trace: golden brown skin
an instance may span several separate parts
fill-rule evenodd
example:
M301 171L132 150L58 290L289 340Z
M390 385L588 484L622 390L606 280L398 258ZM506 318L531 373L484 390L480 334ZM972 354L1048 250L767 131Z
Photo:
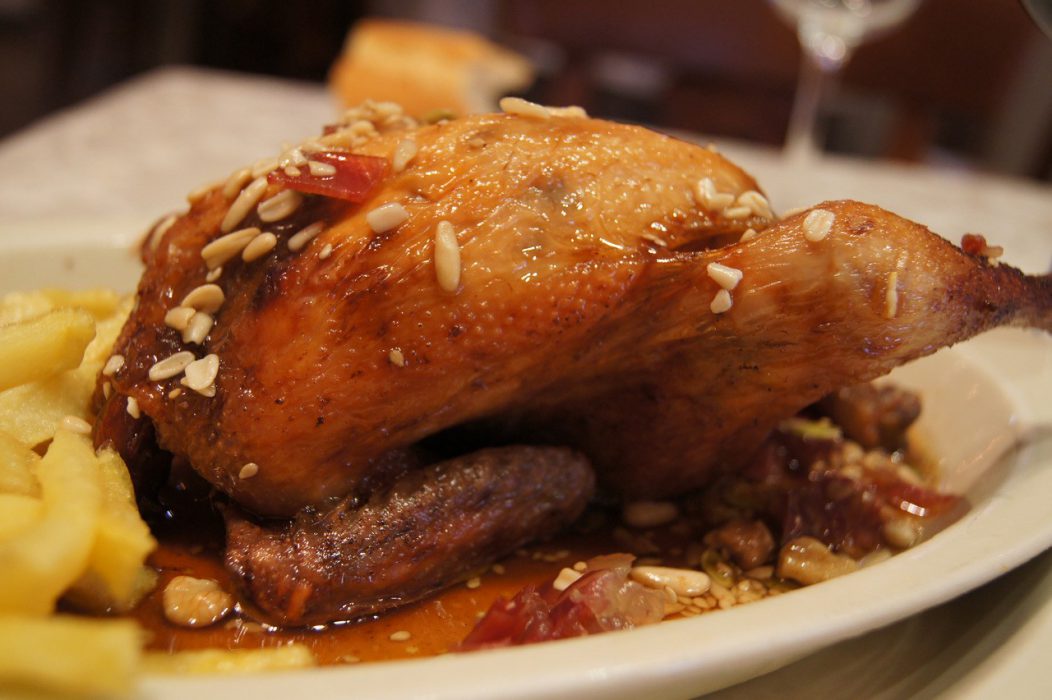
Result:
M751 178L713 152L634 127L583 119L531 120L504 114L465 118L416 131L419 153L403 173L389 177L365 204L355 207L313 197L288 230L321 218L333 224L304 251L289 253L282 227L267 226L283 239L272 255L250 264L232 261L220 278L227 297L201 355L214 351L221 360L216 396L210 400L185 390L175 401L166 396L178 381L150 382L146 375L152 363L184 348L177 332L163 326L164 314L205 278L200 248L213 238L230 202L216 189L170 229L150 257L138 293L139 303L114 350L126 357L126 368L113 378L116 401L132 395L155 426L161 447L186 458L202 475L241 504L263 515L286 515L349 493L369 493L401 470L400 450L446 427L504 410L572 374L574 357L590 351L606 319L631 305L640 274L656 259L654 235L670 245L735 239L758 219L730 220L695 206L691 188L700 177L713 177L722 191L740 192L757 187ZM435 225L448 219L458 233L463 263L461 289L451 294L438 288L432 262ZM364 219L367 211L389 201L403 202L411 218L394 231L374 235ZM360 153L388 156L404 136L396 132L370 142ZM237 474L248 461L260 465L257 476L242 481ZM405 367L395 366L388 357L395 347L405 356ZM325 244L334 246L331 258L318 256Z
M535 120L505 115L482 115L419 129L413 134L420 152L404 172L391 177L360 207L316 198L278 233L283 242L264 261L231 263L220 281L228 297L202 350L221 357L216 396L167 398L176 381L149 382L149 365L184 347L162 316L206 275L199 249L213 237L229 203L216 189L170 229L151 258L139 289L139 303L116 346L128 364L114 379L115 397L133 396L155 426L158 440L236 501L259 514L286 516L352 493L367 496L406 468L405 450L443 429L468 424L538 443L576 445L592 460L602 484L633 496L663 496L699 486L717 469L739 463L777 422L837 387L859 382L993 326L1007 324L1052 328L1050 283L968 256L924 228L872 206L851 202L823 203L836 219L826 240L805 240L802 214L788 218L748 242L724 245L764 219L731 220L698 206L690 192L700 177L712 177L720 191L738 193L757 187L742 171L711 151L634 127L586 119ZM434 227L447 219L457 232L463 263L461 286L454 294L440 290L432 263ZM719 288L705 271L713 260L743 270L731 311L715 315L708 306ZM372 234L364 214L390 200L404 203L410 219L392 232ZM285 234L316 217L330 221L331 226L304 251L291 254L283 245ZM359 153L389 156L404 134L392 133L369 142ZM888 312L887 287L896 272L897 308ZM247 461L259 464L258 475L242 481L237 475ZM403 353L404 367L388 359L392 348ZM334 248L328 259L317 254L328 243Z
M604 345L632 351L618 355L600 351L582 359L581 380L558 394L547 394L519 405L517 425L502 416L502 425L515 425L512 435L543 435L548 442L575 446L590 456L602 482L618 492L639 497L665 496L704 485L718 468L731 469L743 463L777 423L838 388L874 379L900 365L1000 325L1029 326L1052 332L1052 277L1026 277L1018 270L970 256L926 228L871 205L842 200L817 206L836 215L832 229L825 241L809 242L802 231L807 211L782 220L750 241L707 252L658 256L646 269L633 292L632 322L617 323ZM731 311L715 316L707 305L718 287L704 273L710 261L744 270ZM888 288L894 284L896 301L889 302Z

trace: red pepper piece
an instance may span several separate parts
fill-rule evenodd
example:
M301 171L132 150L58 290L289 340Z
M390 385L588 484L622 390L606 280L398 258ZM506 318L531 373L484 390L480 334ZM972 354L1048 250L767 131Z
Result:
M387 159L376 157L330 151L311 154L309 159L333 166L336 173L324 176L312 175L308 166L298 166L300 175L290 176L282 167L273 171L268 175L268 181L308 194L314 194L359 203L363 202L387 174L389 166Z

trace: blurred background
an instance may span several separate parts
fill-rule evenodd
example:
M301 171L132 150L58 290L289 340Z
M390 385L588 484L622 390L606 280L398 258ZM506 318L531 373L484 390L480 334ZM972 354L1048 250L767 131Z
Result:
M544 104L578 104L597 115L778 146L784 141L798 83L801 51L795 30L764 0L627 0L314 0L296 3L276 0L0 0L0 136L9 134L47 114L84 99L136 75L164 65L191 65L323 83L351 25L365 16L394 17L474 30L529 57L538 70L537 80L523 95ZM917 11L894 30L862 45L842 73L835 89L823 98L818 120L828 152L996 172L1052 182L1052 41L1041 32L1018 0L924 0Z

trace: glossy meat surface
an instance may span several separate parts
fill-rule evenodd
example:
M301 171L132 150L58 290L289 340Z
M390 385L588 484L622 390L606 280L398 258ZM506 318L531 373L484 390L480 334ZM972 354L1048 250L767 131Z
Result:
M264 226L278 236L279 246L259 261L231 261L218 281L226 297L197 355L216 353L220 364L212 398L186 391L171 399L177 380L150 381L150 365L187 347L162 319L206 274L200 248L213 239L232 202L217 187L169 229L149 258L136 308L117 345L127 364L112 380L114 401L134 397L165 449L186 458L205 478L251 512L288 517L306 506L322 507L349 494L368 498L409 468L406 455L419 440L462 425L485 441L572 445L591 458L602 485L636 497L668 495L703 485L717 471L742 463L777 422L834 389L877 377L895 366L1000 324L1051 327L1049 278L1025 278L1018 271L967 255L925 228L870 205L838 201L819 205L830 224L825 238L811 235L812 210L786 218L747 241L734 243L746 227L765 228L766 217L700 202L696 183L705 177L733 198L757 185L739 169L709 150L634 127L580 118L533 119L510 115L482 115L412 130L395 129L364 142L356 153L388 157L410 136L418 152L404 171L388 175L361 205L310 196L291 218ZM450 221L459 243L461 277L455 293L436 284L434 236L439 221ZM712 262L743 272L725 312L711 307L721 288L708 269ZM387 202L401 202L409 218L389 231L373 233L366 215ZM325 231L300 252L283 245L292 232L313 221L325 221ZM240 477L248 463L259 466L250 478Z
M418 600L532 540L551 537L581 514L592 493L595 479L585 458L565 448L511 447L479 451L430 466L402 477L389 492L377 494L359 508L349 501L324 514L303 513L287 524L259 525L232 510L227 512L227 565L269 620L295 625L354 618Z
M265 515L284 515L352 493L367 494L400 473L400 451L441 429L492 414L573 377L576 359L593 349L606 322L627 310L640 275L656 258L654 236L671 245L736 238L759 217L732 219L695 205L692 189L700 177L713 177L722 191L742 192L756 187L754 180L713 152L634 127L583 119L532 120L503 114L466 118L413 131L419 152L404 172L388 176L366 202L358 206L312 196L291 219L266 226L282 240L271 255L252 263L231 260L218 282L227 297L199 354L216 353L220 362L214 399L185 391L174 400L167 396L179 381L149 381L150 365L187 347L164 322L165 313L206 277L200 249L214 238L231 201L217 188L170 228L150 257L139 290L139 304L116 346L127 362L113 379L115 401L131 395L155 426L161 447L186 458L203 476L249 509ZM432 261L435 226L447 219L457 232L462 263L461 286L455 294L443 291L436 283ZM366 220L367 212L393 200L404 204L410 219L390 232L373 233ZM328 228L301 252L291 253L284 244L291 232L318 219ZM357 150L367 155L389 155L405 136L397 131L374 138ZM238 479L244 463L259 464L257 476ZM390 361L394 348L404 355L404 367Z
M817 206L835 217L827 237L815 243L807 239L804 223L810 212L802 212L780 221L750 241L707 252L657 256L640 275L633 291L633 321L618 324L601 351L583 361L598 377L579 382L559 395L543 395L500 424L513 426L512 434L545 435L549 441L576 446L591 457L603 482L619 492L642 497L665 496L704 485L717 469L740 467L777 423L836 389L877 378L895 367L1000 325L1028 326L1052 331L1052 277L1026 277L1013 268L972 257L922 226L871 205L842 200ZM712 314L708 305L718 287L704 272L712 261L744 271L743 279L733 292L734 306L724 314Z

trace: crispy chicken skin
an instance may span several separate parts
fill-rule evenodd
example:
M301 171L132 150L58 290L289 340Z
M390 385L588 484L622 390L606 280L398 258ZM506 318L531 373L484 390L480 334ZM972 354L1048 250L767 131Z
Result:
M363 131L352 151L396 162L411 142L409 166L392 168L355 201L310 194L293 211L264 222L254 205L222 230L255 226L274 234L276 245L256 257L229 259L213 282L224 292L206 338L185 342L166 315L210 274L201 249L221 235L221 223L253 187L246 178L210 189L187 213L150 236L136 306L115 347L124 367L100 380L97 443L113 442L135 471L150 436L229 497L227 565L265 613L286 623L315 622L372 612L418 598L534 537L544 536L575 518L593 491L593 475L605 489L634 498L669 496L702 486L719 471L740 466L777 423L834 390L878 377L893 367L1002 324L1052 329L1052 282L962 251L925 228L876 207L851 201L830 202L775 222L753 179L714 152L643 129L557 113L548 118L484 114L418 128L397 120L345 123L335 135ZM149 378L155 363L185 351L219 359L214 382L201 390L180 385L180 371ZM436 267L436 232L448 221L456 238L455 289ZM420 458L451 437L462 450L430 467ZM319 221L322 232L301 249L289 249L292 234ZM375 211L398 202L407 217L377 223ZM266 184L265 201L290 184L279 177ZM467 526L441 504L478 516Z
M814 243L805 237L806 211L784 219L749 241L707 252L658 254L638 277L623 318L615 322L602 347L582 359L576 382L521 403L489 429L512 425L512 434L543 435L549 442L576 446L591 457L602 481L619 492L642 497L666 496L705 484L717 468L731 469L750 458L748 446L758 445L777 423L838 388L874 379L897 366L1000 325L1028 326L1052 331L1052 277L1026 277L1013 268L972 257L924 227L871 205L847 201L824 203L816 207L835 216L827 237ZM712 261L744 271L742 280L733 292L733 308L714 315L708 305L718 287L705 271Z
M758 217L731 220L695 205L691 188L702 177L712 177L723 192L755 190L756 182L715 153L635 127L584 119L531 120L506 114L464 118L413 132L419 153L403 173L390 175L360 207L313 197L289 220L266 226L282 239L270 256L252 263L231 260L218 282L227 297L199 354L217 353L220 364L213 399L186 390L176 399L167 398L179 379L151 382L147 375L152 364L188 347L164 322L165 314L206 277L200 249L214 238L231 203L217 187L171 227L148 259L134 311L114 350L125 357L125 369L112 378L116 402L132 396L155 427L161 447L187 458L197 471L236 501L259 514L284 516L350 493L367 493L397 473L397 452L444 428L496 413L573 379L580 359L602 349L602 336L634 310L646 313L640 275L658 259L653 235L670 245L738 237L748 226L763 224ZM432 258L436 224L447 219L456 230L463 262L460 289L450 294L437 286ZM387 201L403 203L409 219L391 232L372 233L365 214ZM304 250L293 254L286 247L287 232L320 218L330 226ZM397 131L369 141L358 152L388 156L405 136ZM239 479L241 467L250 462L260 466L252 479ZM404 367L390 361L391 350L402 352ZM333 247L329 258L318 254L327 244ZM609 348L619 356L629 348Z

